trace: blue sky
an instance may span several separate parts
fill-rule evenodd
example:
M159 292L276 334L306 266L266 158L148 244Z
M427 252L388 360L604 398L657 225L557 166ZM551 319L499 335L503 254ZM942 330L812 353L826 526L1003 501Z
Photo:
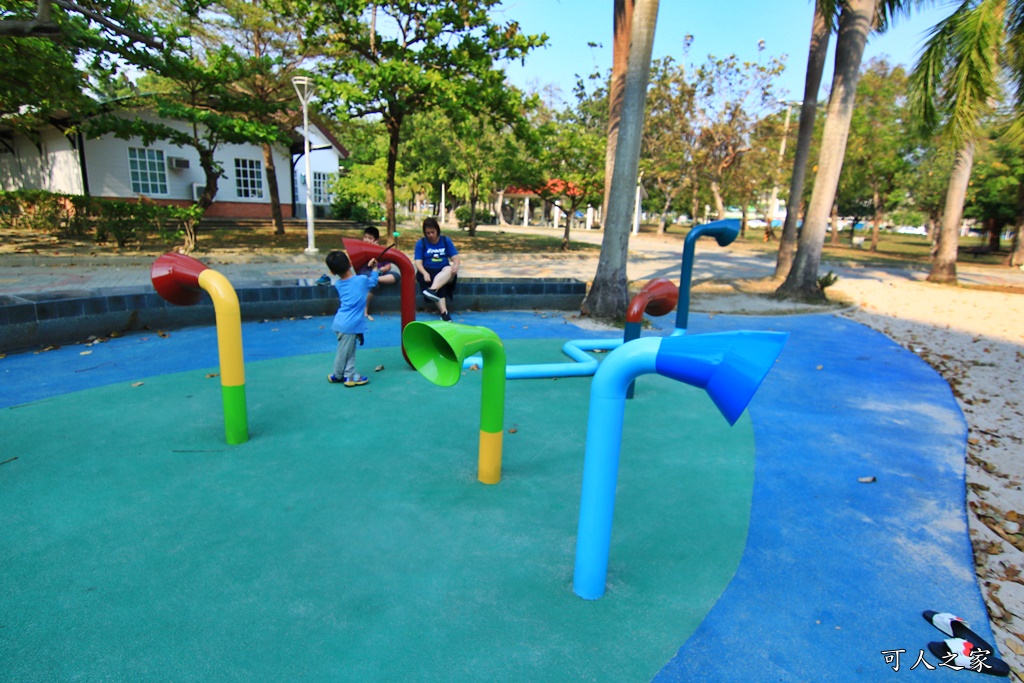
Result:
M662 0L660 4L653 57L672 56L678 60L682 58L682 40L687 33L694 36L689 62L701 63L710 53L720 58L734 53L743 60L756 62L758 41L764 39L767 46L761 58L786 55L786 70L777 83L788 92L779 94L788 99L801 99L813 10L810 0ZM550 46L534 52L522 67L517 63L505 66L511 83L525 89L536 89L553 83L560 88L564 99L570 99L576 74L587 75L596 70L603 72L610 68L612 47L612 0L505 0L496 14L500 21L517 20L526 33L548 33ZM917 12L909 19L901 19L886 35L872 35L866 48L864 60L885 54L893 64L913 65L931 26L952 11L948 2L938 8ZM831 49L824 77L822 95L831 80L833 54ZM601 48L589 48L587 42L601 43Z

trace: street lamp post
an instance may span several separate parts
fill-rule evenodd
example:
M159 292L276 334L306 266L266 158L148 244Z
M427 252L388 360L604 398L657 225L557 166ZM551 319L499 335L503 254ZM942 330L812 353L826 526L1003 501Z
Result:
M788 102L778 101L786 106L786 111L783 135L781 140L776 171L776 176L781 169L784 159L793 102ZM774 220L778 209L778 180L776 177L772 190L769 206L769 229Z
M307 255L316 255L319 250L315 247L314 228L314 209L312 195L312 186L308 110L308 104L315 90L315 84L312 78L305 76L293 76L292 82L302 106L303 116L306 200L307 244L305 251Z
M641 206L642 192L643 188L642 184L643 170L638 175L635 195L634 212L632 232L635 235L639 233L641 214Z

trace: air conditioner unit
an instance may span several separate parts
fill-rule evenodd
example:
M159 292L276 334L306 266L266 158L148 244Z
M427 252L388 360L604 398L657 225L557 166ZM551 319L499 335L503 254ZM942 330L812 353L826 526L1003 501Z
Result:
M191 183L192 195L192 199L195 203L199 201L203 193L205 188L205 184L201 183Z
M190 169L190 161L187 159L179 157L168 157L168 164L171 169Z

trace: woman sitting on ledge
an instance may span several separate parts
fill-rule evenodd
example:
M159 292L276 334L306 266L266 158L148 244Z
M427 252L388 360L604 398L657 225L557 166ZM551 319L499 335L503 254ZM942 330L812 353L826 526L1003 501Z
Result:
M432 216L424 219L422 229L424 237L416 242L414 254L414 263L417 273L417 281L422 289L422 293L425 298L435 303L444 321L452 321L448 309L448 300L453 298L460 262L458 251L450 238L442 236L439 224Z

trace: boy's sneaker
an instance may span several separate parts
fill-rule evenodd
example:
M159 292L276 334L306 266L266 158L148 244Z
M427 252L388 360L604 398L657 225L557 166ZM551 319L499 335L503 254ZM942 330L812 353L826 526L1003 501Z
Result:
M315 282L315 284L321 286L325 286L330 284L331 280L329 276L323 273Z
M441 300L441 297L434 291L430 289L424 289L422 292L423 296L432 301L436 302Z
M346 380L343 378L339 378L333 375L334 374L330 374L326 377L329 383L344 383Z
M442 312L440 318L441 316L441 320L448 322L452 322L452 318L448 312Z
M347 387L361 386L367 384L370 380L364 376L357 375L350 378L344 378L344 385Z

